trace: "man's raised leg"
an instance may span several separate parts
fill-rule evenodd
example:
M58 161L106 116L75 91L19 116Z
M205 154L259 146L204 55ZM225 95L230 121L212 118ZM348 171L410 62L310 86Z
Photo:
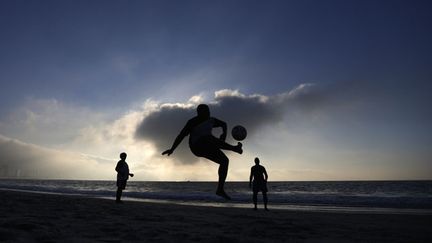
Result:
M238 144L234 146L227 143L226 142L215 137L212 137L211 142L212 140L212 144L214 144L217 148L225 150L230 150L238 153L241 154L243 153L242 144L243 143L238 142Z

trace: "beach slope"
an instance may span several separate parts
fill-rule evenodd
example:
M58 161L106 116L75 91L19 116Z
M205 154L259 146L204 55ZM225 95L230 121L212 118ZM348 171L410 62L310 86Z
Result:
M52 242L91 242L95 241L110 242L128 241L191 242L321 242L335 241L340 242L364 241L369 242L432 242L432 221L430 215L411 215L310 212L279 210L264 211L240 208L224 208L189 206L161 203L129 202L119 205L110 200L70 196L43 194L0 190L0 242L11 242L45 241Z

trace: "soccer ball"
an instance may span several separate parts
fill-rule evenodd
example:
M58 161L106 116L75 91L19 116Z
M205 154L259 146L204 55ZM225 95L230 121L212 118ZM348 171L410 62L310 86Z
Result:
M246 130L243 126L239 125L238 125L234 127L233 126L232 132L232 136L235 140L240 141L244 140L245 139L247 135L247 131Z

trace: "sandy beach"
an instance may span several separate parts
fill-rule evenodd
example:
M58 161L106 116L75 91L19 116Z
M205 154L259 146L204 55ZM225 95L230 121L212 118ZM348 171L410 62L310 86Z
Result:
M0 190L0 242L95 242L127 242L136 241L145 242L149 241L164 242L432 242L432 215L411 215L307 212L280 210L265 211L240 208L224 208L189 206L160 203L134 202L128 201L123 204L116 204L111 200L60 195L42 194Z

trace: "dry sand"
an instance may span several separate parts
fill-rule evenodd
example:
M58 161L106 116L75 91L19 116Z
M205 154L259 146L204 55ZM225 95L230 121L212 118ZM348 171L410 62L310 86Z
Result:
M432 226L431 215L405 215L350 213L329 213L274 210L267 212L261 209L257 211L241 208L223 208L188 206L161 203L129 202L119 205L110 200L70 196L29 193L0 190L0 242L92 242L96 241L107 242L128 242L133 241L154 242L432 242Z

